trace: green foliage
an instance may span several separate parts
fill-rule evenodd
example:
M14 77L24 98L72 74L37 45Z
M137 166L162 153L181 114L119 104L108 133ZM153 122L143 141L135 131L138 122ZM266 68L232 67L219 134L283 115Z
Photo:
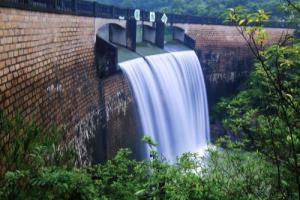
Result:
M118 152L114 159L108 161L104 164L86 168L68 170L58 167L43 167L37 170L19 170L12 172L7 172L4 178L0 181L1 185L0 194L0 199L116 199L120 200L137 199L172 199L185 200L194 199L221 200L242 199L276 199L275 185L273 175L274 167L263 159L265 158L261 155L256 153L245 153L240 149L220 151L216 149L209 150L208 157L204 159L196 154L187 153L179 157L176 164L170 164L158 158L155 158L149 161L142 161L130 160L130 150L123 149Z
M71 166L73 159L67 156L68 152L62 150L57 157L57 147L64 131L55 127L48 132L44 132L37 126L32 123L27 123L20 117L9 119L1 112L1 134L14 134L21 139L14 144L22 147L16 151L14 145L12 150L3 148L6 154L0 159L5 170L0 176L0 199L34 199L97 200L116 199L120 200L137 199L176 199L180 200L197 199L217 200L222 199L253 199L257 197L264 199L271 196L275 197L277 193L271 193L275 185L272 176L274 169L272 165L264 161L263 156L253 153L246 153L238 149L221 151L216 148L210 150L205 158L195 154L187 153L178 158L176 163L172 164L165 161L153 148L156 144L150 137L145 136L143 140L152 148L150 160L140 161L130 159L131 152L126 149L120 150L114 158L103 164L79 168ZM253 184L250 188L251 179Z
M136 199L135 193L142 189L143 184L147 182L147 174L146 165L143 161L139 162L134 160L129 160L130 150L124 149L118 152L114 159L108 161L103 165L96 166L91 169L92 174L95 179L95 184L98 189L98 195L103 199Z
M86 171L82 169L82 170L75 169L69 170L59 167L48 167L46 168L41 168L37 170L26 170L11 172L6 173L0 194L1 199L97 199L98 197L97 191L90 175L86 173Z
M130 159L131 152L126 149L120 150L114 158L100 165L78 168L66 164L63 154L55 159L51 159L54 151L49 151L53 144L51 140L37 135L43 134L37 126L33 129L29 129L30 125L21 120L23 126L19 125L19 130L35 130L36 137L30 137L23 141L32 144L33 148L25 152L19 151L26 159L28 154L31 160L23 159L24 163L20 166L6 165L6 173L0 176L0 199L61 199L98 200L114 199L123 200L161 199L187 200L192 199L222 200L239 199L243 200L262 199L280 199L276 186L275 175L276 169L262 154L245 152L235 143L225 140L220 141L221 146L225 144L228 148L224 150L217 148L210 149L204 158L194 153L187 153L179 157L174 165L167 162L152 148L150 160L140 161ZM14 119L10 120L2 115L2 126L9 134L12 127L18 126ZM157 144L148 136L143 139L151 148ZM50 135L60 133L53 129Z
M19 115L12 118L8 118L3 111L0 110L0 136L1 140L0 145L0 176L8 170L38 168L41 166L47 166L60 165L69 166L74 164L74 156L72 148L67 146L64 146L60 144L63 138L65 132L63 127L56 126L52 126L46 131L42 131L41 128L34 123L29 123L25 121L26 120Z
M142 141L146 143L146 144L150 146L150 148L152 148L156 146L157 145L150 136L145 135L144 137L143 135Z
M207 167L205 173L207 175L206 179L208 183L206 186L210 186L212 189L210 194L213 199L238 199L254 199L252 200L261 199L281 199L280 196L276 190L276 175L274 166L265 160L263 156L258 153L248 153L239 149L227 149L222 152L216 151L211 152ZM213 188L218 188L218 191L217 191Z
M299 41L291 36L283 34L281 39L277 44L269 45L266 42L267 36L266 32L262 26L262 22L268 19L268 15L264 11L259 11L255 13L248 13L244 10L239 8L229 10L227 19L235 24L240 32L257 61L248 81L237 95L231 98L222 100L218 105L219 116L223 119L223 124L229 129L234 132L239 139L243 141L246 149L260 152L266 156L270 162L277 166L277 186L282 198L286 198L295 199L300 197L300 136L300 75L300 45Z
M99 0L99 2L111 5L117 5L123 7L140 8L140 9L160 11L175 13L184 14L204 16L213 17L218 17L220 18L227 9L239 6L243 6L247 8L251 11L255 11L259 9L265 9L268 13L272 13L275 19L286 15L278 9L282 6L281 1L275 0L267 0L269 1L261 0L248 0L244 1L236 0L165 0L143 1L139 0L135 1L127 0Z

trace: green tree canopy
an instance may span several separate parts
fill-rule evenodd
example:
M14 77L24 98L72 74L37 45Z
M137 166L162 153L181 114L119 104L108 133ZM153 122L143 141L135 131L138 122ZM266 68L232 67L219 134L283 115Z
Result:
M148 10L162 11L183 14L195 15L217 17L221 17L225 10L235 7L239 6L243 6L250 10L250 11L254 11L259 9L263 9L273 16L278 17L283 16L282 12L278 11L281 4L280 0L243 0L245 1L239 0L155 0L151 1L133 0L106 0L102 1L98 0L98 2L110 5L114 5L122 7L138 8Z

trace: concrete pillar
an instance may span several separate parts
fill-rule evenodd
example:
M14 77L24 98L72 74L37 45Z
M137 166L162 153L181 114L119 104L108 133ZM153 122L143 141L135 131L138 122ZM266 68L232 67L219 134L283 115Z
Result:
M162 22L156 22L155 24L156 28L156 32L155 43L158 47L163 48L164 48L164 43L165 39L164 41L165 29L165 24Z
M129 19L128 21L127 19L126 26L126 44L127 48L133 51L137 50L136 49L136 37L137 27L137 23L135 19Z

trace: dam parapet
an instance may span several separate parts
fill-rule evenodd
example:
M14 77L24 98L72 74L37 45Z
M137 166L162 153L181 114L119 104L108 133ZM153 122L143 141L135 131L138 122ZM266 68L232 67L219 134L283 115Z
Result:
M185 24L195 24L218 25L230 25L229 23L225 23L223 19L216 17L197 16L191 15L184 15L169 13L155 12L151 11L128 8L122 8L115 6L102 4L98 2L89 0L0 0L0 7L4 7L20 9L32 11L37 11L51 13L72 15L93 17L98 18L113 19L128 20L137 16L138 15L140 21L150 22L149 21L155 22L159 22L166 17L168 18L168 22L172 24L176 23ZM264 24L265 27L282 28L294 28L299 26L295 23L287 23L283 21L269 21Z

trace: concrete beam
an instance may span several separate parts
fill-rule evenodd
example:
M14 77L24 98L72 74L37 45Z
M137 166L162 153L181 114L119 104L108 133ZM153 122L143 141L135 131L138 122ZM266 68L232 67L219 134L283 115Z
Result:
M192 49L195 49L196 43L194 39L187 34L188 27L183 24L177 24L175 25L177 26L173 25L173 39L179 41L183 43L187 46Z
M164 48L164 38L165 28L165 24L161 22L157 22L153 25L154 24L148 25L150 24L144 24L142 25L143 29L143 41L150 42L150 43L155 45L161 48Z
M149 42L153 44L157 43L156 42L156 31L155 27L147 25L144 24L143 27L143 41Z
M125 29L126 29L126 20L113 19L101 18L95 18L95 34L96 36L101 28L102 30L102 27L107 26L109 24L117 24ZM96 38L95 36L95 40L96 42ZM107 35L109 35L108 32Z
M110 24L109 27L109 41L115 44L125 47L127 46L127 38L126 29L116 24Z

